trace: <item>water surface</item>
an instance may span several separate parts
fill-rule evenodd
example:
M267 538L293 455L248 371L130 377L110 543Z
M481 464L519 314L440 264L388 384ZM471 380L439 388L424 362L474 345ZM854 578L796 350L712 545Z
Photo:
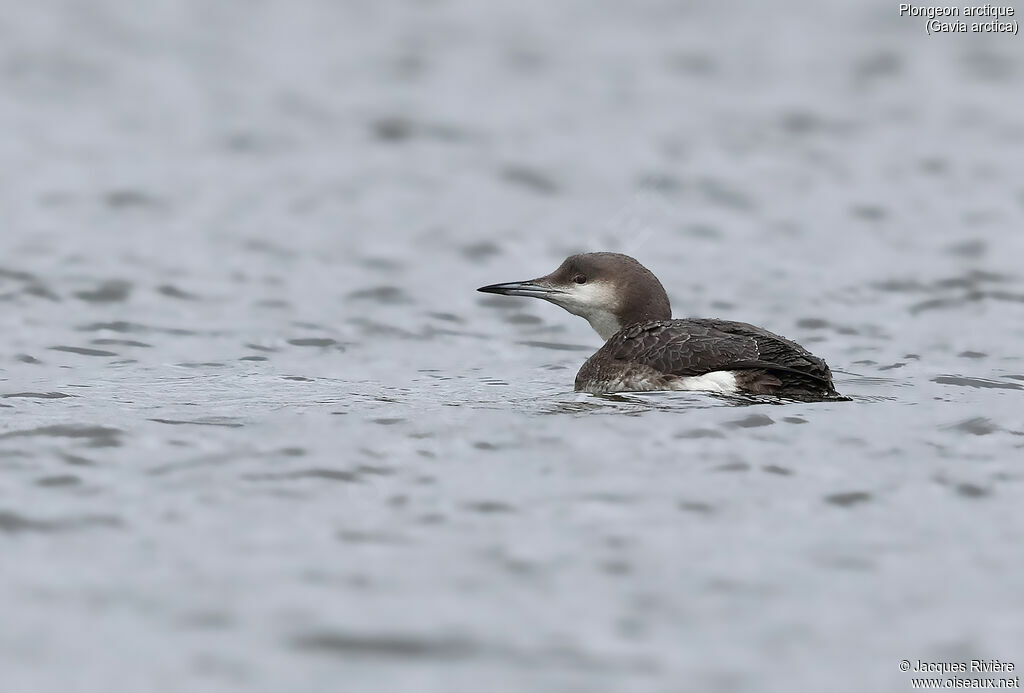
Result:
M931 37L887 3L746 4L470 2L334 3L68 2L9 7L0 30L4 173L0 187L0 549L0 662L7 691L156 691L490 690L677 691L906 690L899 659L1020 661L1024 399L1024 196L1021 44L1011 37ZM755 404L694 393L593 396L572 393L575 370L600 343L586 323L543 302L475 294L475 286L547 274L571 251L630 252L663 279L677 313L751 321L797 340L828 360L849 403Z

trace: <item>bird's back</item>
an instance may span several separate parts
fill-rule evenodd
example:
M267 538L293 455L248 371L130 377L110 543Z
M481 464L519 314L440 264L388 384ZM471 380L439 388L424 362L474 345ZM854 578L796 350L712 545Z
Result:
M694 318L648 322L630 325L616 333L583 365L576 378L575 390L597 392L637 390L710 389L813 399L837 397L830 370L825 362L791 340L746 323L714 319ZM731 383L731 390L721 383Z

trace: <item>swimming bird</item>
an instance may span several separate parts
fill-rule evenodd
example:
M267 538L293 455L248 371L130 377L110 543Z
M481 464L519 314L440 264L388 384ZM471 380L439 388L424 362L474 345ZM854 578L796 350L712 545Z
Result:
M672 319L669 298L657 277L633 257L617 253L599 252L571 255L552 273L532 280L488 285L477 290L484 293L541 298L587 320L606 343L582 365L575 379L575 391L595 393L665 390L690 390L776 396L805 400L839 399L828 364L794 342L759 327L742 322L703 318Z

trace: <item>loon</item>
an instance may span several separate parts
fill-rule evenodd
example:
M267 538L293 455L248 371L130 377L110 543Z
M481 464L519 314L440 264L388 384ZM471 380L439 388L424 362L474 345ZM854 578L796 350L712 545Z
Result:
M571 255L552 273L534 280L488 285L477 290L484 293L541 298L587 320L606 343L581 366L575 381L575 391L594 393L667 390L689 390L774 396L811 401L842 398L834 387L831 372L826 362L792 341L761 328L742 322L703 318L672 319L669 298L657 277L634 258L618 253L600 252Z

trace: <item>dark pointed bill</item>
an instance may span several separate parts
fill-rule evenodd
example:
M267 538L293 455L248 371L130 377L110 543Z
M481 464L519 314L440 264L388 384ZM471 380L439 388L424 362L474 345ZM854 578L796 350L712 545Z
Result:
M481 292L513 296L521 296L545 298L557 294L564 292L556 288L540 283L540 280L529 280L529 281L495 284L482 287L476 290Z

